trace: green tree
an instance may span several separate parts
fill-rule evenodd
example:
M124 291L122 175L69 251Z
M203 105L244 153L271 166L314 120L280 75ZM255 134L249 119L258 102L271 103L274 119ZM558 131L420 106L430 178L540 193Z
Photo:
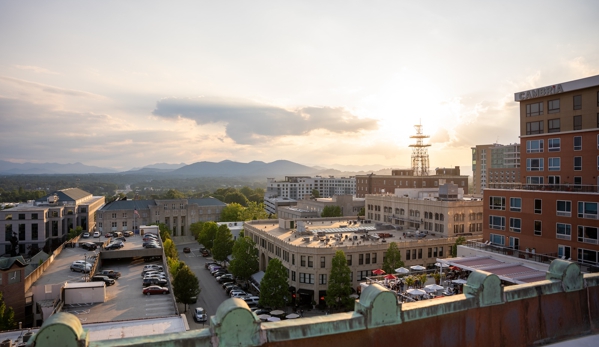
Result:
M357 215L360 216L365 216L365 209L363 206L358 213Z
M268 218L268 213L265 211L263 203L249 202L248 202L247 206L243 212L243 221L253 220L266 219Z
M384 258L383 265L382 269L387 273L394 273L396 268L403 267L405 263L401 259L401 253L396 243L391 241L388 248Z
M171 239L168 239L163 242L164 252L167 257L167 258L178 259L178 252L175 245Z
M237 203L245 207L248 203L248 199L241 193L236 191L235 192L227 193L229 194L225 195L224 202L228 204L233 203Z
M205 222L203 226L198 238L198 242L208 249L212 250L214 242L215 237L218 230L218 225L214 222Z
M274 258L269 261L265 274L260 284L260 294L259 305L264 307L279 308L284 307L289 295L289 288L287 278L287 271L280 260L276 258Z
M241 205L237 203L231 203L229 204L221 210L220 222L221 221L223 222L238 221L242 220L245 208Z
M254 194L254 191L250 188L246 186L245 186L238 191L245 196L247 198L253 194Z
M193 273L188 266L183 266L177 273L172 283L174 296L177 302L185 304L185 312L187 312L187 305L194 303L196 301L197 297L201 291L198 280L194 273Z
M169 227L165 224L163 223L155 223L151 225L158 225L159 227L159 232L161 239L163 242L169 239L171 239L171 231Z
M452 257L457 257L457 249L459 245L463 245L466 241L465 237L461 236L459 236L456 240L456 241L453 247L452 248Z
M71 239L75 238L83 232L83 228L81 226L77 226L74 230L72 227L69 231L68 238Z
M311 194L314 198L318 198L320 197L320 193L319 193L318 189L313 189L311 193Z
M221 262L226 261L228 256L231 255L233 246L233 238L230 229L224 224L219 226L214 240L214 244L212 250L212 254L215 261Z
M3 299L3 294L4 293L0 292L0 331L13 329L15 327L14 316L14 311L11 307L7 307Z
M321 217L341 217L342 215L341 208L338 206L325 206L321 214Z
M330 307L338 309L340 308L347 309L351 308L353 301L350 296L352 293L351 276L351 270L347 264L345 253L341 250L337 250L332 260L332 267L328 283L327 294L325 298L326 304Z
M175 189L172 189L168 190L164 197L166 199L183 199L187 196L181 192Z
M244 281L248 280L252 274L258 272L259 267L258 250L254 241L248 237L243 237L240 232L240 237L234 242L232 253L233 258L229 266L230 272L237 278Z
M201 233L203 226L204 222L199 221L199 222L192 223L190 226L190 230L195 239L198 240L199 234Z

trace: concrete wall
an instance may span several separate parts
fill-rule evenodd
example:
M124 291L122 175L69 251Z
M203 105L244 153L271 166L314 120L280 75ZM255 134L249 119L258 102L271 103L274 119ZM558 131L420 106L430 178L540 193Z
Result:
M376 346L524 346L545 344L578 336L599 332L599 274L581 274L577 264L555 259L547 273L547 279L536 283L503 287L497 275L479 271L472 272L464 289L464 294L412 303L398 304L395 294L376 284L365 289L351 312L262 324L241 299L229 299L219 306L215 316L210 317L210 328L179 333L113 340L97 341L90 345L99 346L292 346L326 347L335 346L353 347ZM87 335L78 319L70 314L60 313L47 320L30 342L37 347L53 346L58 340L65 345L87 345Z

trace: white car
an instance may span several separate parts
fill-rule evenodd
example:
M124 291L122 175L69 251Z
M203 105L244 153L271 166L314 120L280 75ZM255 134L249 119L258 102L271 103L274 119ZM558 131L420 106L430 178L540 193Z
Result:
M100 232L97 231L93 233L93 237L95 238L99 238L101 236Z
M194 311L194 320L197 322L203 322L207 321L207 315L202 307L196 307Z
M244 297L248 295L247 294L245 291L239 291L233 290L235 291L231 291L230 296L232 298L240 297Z
M90 237L90 233L89 232L85 232L82 234L82 238L88 238Z

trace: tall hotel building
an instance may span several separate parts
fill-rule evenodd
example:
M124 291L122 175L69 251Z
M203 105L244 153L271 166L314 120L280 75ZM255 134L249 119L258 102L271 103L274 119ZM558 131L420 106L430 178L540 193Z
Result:
M483 237L494 244L514 249L526 250L579 262L586 265L599 265L599 195L597 190L599 179L599 75L582 79L515 93L515 101L520 103L520 141L522 166L519 186L504 183L488 184L484 192L484 216L488 222L483 228Z
M472 194L482 194L488 183L516 183L520 182L520 142L507 145L498 144L482 145L478 145L472 148L473 189Z

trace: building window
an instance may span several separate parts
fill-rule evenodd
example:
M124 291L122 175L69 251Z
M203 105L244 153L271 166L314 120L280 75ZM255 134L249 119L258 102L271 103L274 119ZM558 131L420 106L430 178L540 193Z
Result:
M302 283L310 284L314 284L314 274L302 273L300 273L299 276L299 282Z
M527 122L526 125L526 135L543 134L544 131L543 126L543 121L539 121L535 122Z
M8 273L8 284L12 284L21 282L21 274L19 270L16 271Z
M505 197L495 196L491 196L489 202L489 208L492 210L505 210Z
M551 175L553 176L548 176L548 184L555 185L559 185L560 183L560 176L555 176Z
M123 221L122 224L123 227L127 227L127 221Z
M292 281L296 281L296 273L295 271L291 271L291 279Z
M112 218L112 219L116 219L117 217L117 213L113 213L111 214Z
M313 256L308 256L308 267L310 268L314 267L313 260Z
M581 171L582 169L582 158L581 156L577 156L575 157L574 158L574 171Z
M548 139L548 151L551 152L559 152L561 148L561 142L560 138L554 138L552 139Z
M326 266L326 257L321 257L320 260L320 266L321 268L325 268Z
M556 119L552 119L548 120L548 133L553 133L562 131L561 130L560 123L560 119L558 118Z
M527 170L528 171L543 171L544 169L544 158L529 158L526 160Z
M526 183L531 185L535 185L544 184L544 177L542 176L527 176L526 179Z
M577 252L578 254L577 260L582 263L585 264L594 265L598 265L599 263L599 252L593 250L589 250L581 248L578 248Z
M364 263L364 254L359 254L358 266L359 265L363 265Z
M366 256L365 259L365 264L370 264L370 253L366 253L365 256Z
M496 216L490 215L489 218L489 228L499 230L505 230L505 217L501 216Z
M578 216L579 218L583 218L598 219L598 211L597 207L598 203L596 202L585 202L579 201L578 204Z
M560 100L558 99L554 100L552 100L548 101L548 113L550 114L555 113L559 113L560 111Z
M527 140L526 144L527 148L527 153L542 153L544 148L544 140Z
M352 266L352 255L347 255L346 257L347 261L347 265L350 266Z
M306 265L306 256L302 255L301 258L300 266L303 267L307 266Z
M582 177L580 176L574 176L574 180L573 183L575 186L579 186L582 185Z
M23 212L22 214L18 214L18 219L21 220L25 220L25 215Z
M362 271L358 271L357 274L357 281L361 281L366 279L369 275L370 277L370 272L369 270L366 270Z
M23 241L24 240L25 240L26 229L25 224L20 224L18 225L19 235L19 240Z
M582 109L582 95L576 95L574 96L573 97L573 108L574 110L578 110Z
M377 253L372 253L372 264L376 264L377 262Z
M503 246L504 244L505 237L502 235L494 234L490 234L490 240L492 244L496 245Z
M116 222L111 222L111 226L112 228L116 228L117 226L117 222L115 221Z
M559 245L558 246L558 258L565 259L571 259L571 249L569 246Z
M319 277L319 284L322 285L326 285L327 283L327 274L320 274Z
M548 161L548 170L551 171L559 171L560 169L560 157L556 157L552 158L549 158Z
M32 236L32 240L38 240L38 224L32 224L31 226Z
M557 200L556 205L557 205L556 210L556 215L559 216L566 217L570 217L571 215L571 201L569 201Z
M556 238L558 239L567 240L571 240L571 225L569 224L561 223L557 223L556 226Z
M582 116L580 115L578 115L573 117L573 130L582 130Z
M541 236L542 234L542 221L538 220L535 220L534 223L534 235L537 236Z
M517 198L513 197L511 198L510 199L510 211L520 212L521 210L521 198Z
M542 200L540 199L535 199L534 202L534 213L537 214L541 214L542 212Z
M540 102L538 103L534 103L526 105L526 115L527 117L543 115L543 104L544 103Z
M573 139L574 149L575 151L579 151L582 150L582 137L580 136L575 136Z
M579 224L578 229L578 242L588 243L593 244L598 244L598 238L597 227L585 226L580 226Z

